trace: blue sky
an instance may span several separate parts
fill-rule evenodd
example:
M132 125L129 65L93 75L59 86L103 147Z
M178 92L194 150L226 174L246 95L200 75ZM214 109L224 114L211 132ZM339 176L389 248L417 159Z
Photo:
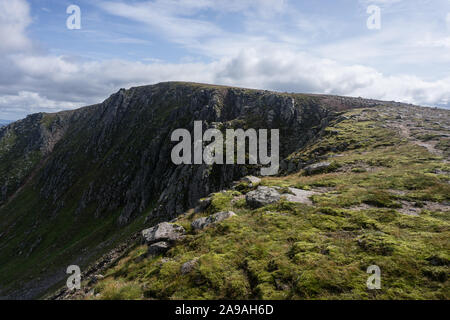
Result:
M0 75L0 119L17 119L34 112L53 112L99 102L120 88L174 80L203 82L293 92L325 93L401 101L430 106L450 107L450 0L315 0L305 1L283 0L148 0L136 1L106 0L102 1L20 0L0 0L0 57L4 63ZM70 30L66 28L67 8L72 4L81 8L81 30ZM369 15L366 10L372 4L380 8L381 26L380 30L371 30L366 26Z

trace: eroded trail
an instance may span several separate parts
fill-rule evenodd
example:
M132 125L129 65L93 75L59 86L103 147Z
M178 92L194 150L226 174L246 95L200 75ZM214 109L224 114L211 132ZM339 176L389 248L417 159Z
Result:
M425 148L431 153L438 156L444 156L443 151L436 148L437 142L438 141L428 141L430 142L421 141L413 137L410 130L406 125L402 124L398 124L398 129L399 127L401 136L407 139L411 142L417 145Z
M386 126L396 131L403 138L416 145L424 148L430 153L438 157L442 157L444 162L448 163L450 159L450 129L448 112L444 110L425 108L393 108L387 107L381 114Z

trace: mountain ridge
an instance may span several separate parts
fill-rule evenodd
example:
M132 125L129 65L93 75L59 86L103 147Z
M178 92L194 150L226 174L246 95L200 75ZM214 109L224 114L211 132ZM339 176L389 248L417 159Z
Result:
M413 106L390 102L331 96L279 93L268 91L178 82L168 82L155 85L121 89L99 104L68 111L35 114L0 129L0 215L4 217L0 224L0 259L7 262L0 267L0 296L20 298L39 297L65 278L64 266L79 264L84 267L144 226L173 219L195 205L199 199L211 193L230 187L234 181L255 172L256 168L251 166L176 166L170 163L170 133L179 127L192 130L193 120L202 120L206 129L217 122L224 128L281 128L281 167L283 173L294 172L320 159L322 150L309 159L289 159L290 155L322 137L331 121L343 121L342 112L356 108L375 108L383 106L413 108Z
M73 293L62 289L52 298L63 299L448 299L449 237L450 232L449 163L449 113L425 113L423 108L379 107L349 110L342 115L343 119L331 122L321 137L289 157L300 161L313 158L318 162L277 177L247 177L235 183L232 188L213 193L173 220L145 230L127 247L116 250L94 265L83 276L82 289ZM367 285L369 271L375 268L381 271L381 288L375 290ZM163 233L154 233L155 228L167 229L175 243L169 241Z
M10 120L6 120L0 119L0 127L6 126L7 125L12 122L14 122Z

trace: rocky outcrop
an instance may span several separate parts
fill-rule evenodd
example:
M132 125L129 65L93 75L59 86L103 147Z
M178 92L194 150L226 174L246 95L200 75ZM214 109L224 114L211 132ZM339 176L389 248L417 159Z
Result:
M313 203L310 199L310 197L316 194L317 194L317 192L298 189L296 188L288 188L288 189L290 193L285 193L280 196L284 197L287 201L292 202L301 203L310 205Z
M39 114L30 115L23 119L4 127L0 127L0 162L3 164L0 167L0 206L5 203L22 187L26 184L37 170L40 169L40 165L43 161L53 150L55 146L62 138L68 126L70 116L66 113L51 114L37 113Z
M185 165L177 166L171 163L170 154L174 144L169 139L174 129L184 128L192 132L194 120L203 121L203 130L213 127L224 128L242 128L238 123L250 123L254 129L280 129L281 159L304 145L322 129L334 116L334 112L322 106L318 98L299 95L286 96L266 91L252 91L236 88L219 88L210 86L175 83L163 83L153 86L139 87L117 92L101 104L73 111L51 115L39 114L38 118L46 118L41 127L39 149L52 154L36 176L42 201L50 201L52 215L57 216L67 202L78 199L78 204L74 211L79 215L90 214L100 218L115 210L120 210L118 224L125 225L147 210L151 204L157 203L154 210L149 214L150 218L169 220L190 207L194 207L197 200L211 193L229 187L232 182L259 170L250 166L216 165ZM83 192L77 193L69 191L75 185ZM4 189L10 195L10 183ZM23 124L27 128L33 126Z
M144 243L148 245L147 255L156 255L163 254L169 250L175 243L185 237L185 229L181 226L174 224L163 222L151 228L143 230L141 233Z
M225 211L227 212L219 212L212 215L208 217L204 217L194 220L191 225L194 230L200 230L215 224L232 217L236 215L234 212L230 211Z
M184 237L185 231L183 227L171 223L163 222L154 227L147 229L143 230L141 234L146 244L151 244L157 242L173 242L181 239Z
M288 188L288 192L280 193L282 188L276 187L272 187L260 186L255 190L247 193L246 197L246 201L248 205L252 208L259 208L278 201L282 198L290 202L303 203L308 205L312 204L310 197L318 193L313 191L308 191L295 188Z
M279 193L276 189L269 187L263 186L259 186L257 189L246 194L246 201L249 206L253 208L258 208L278 201L282 198L281 197Z
M253 187L259 185L261 181L261 179L257 177L253 176L245 176L241 181L249 184L249 187Z
M156 255L163 254L169 250L171 246L170 243L163 241L149 245L147 253L150 255Z

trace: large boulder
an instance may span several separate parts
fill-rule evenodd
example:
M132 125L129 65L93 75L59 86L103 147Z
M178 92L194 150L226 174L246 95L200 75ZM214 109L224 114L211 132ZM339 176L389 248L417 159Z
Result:
M164 241L173 242L179 240L183 238L185 233L185 229L181 226L164 222L150 228L142 231L142 236L146 244L151 244L157 242Z
M279 193L276 189L269 187L264 186L260 186L255 190L248 193L247 193L246 197L246 201L249 206L255 208L263 207L263 206L279 201L281 197Z
M215 224L231 217L236 215L234 212L230 211L226 211L224 212L219 212L208 217L204 217L194 220L191 225L194 230L198 230L203 229L213 224Z

